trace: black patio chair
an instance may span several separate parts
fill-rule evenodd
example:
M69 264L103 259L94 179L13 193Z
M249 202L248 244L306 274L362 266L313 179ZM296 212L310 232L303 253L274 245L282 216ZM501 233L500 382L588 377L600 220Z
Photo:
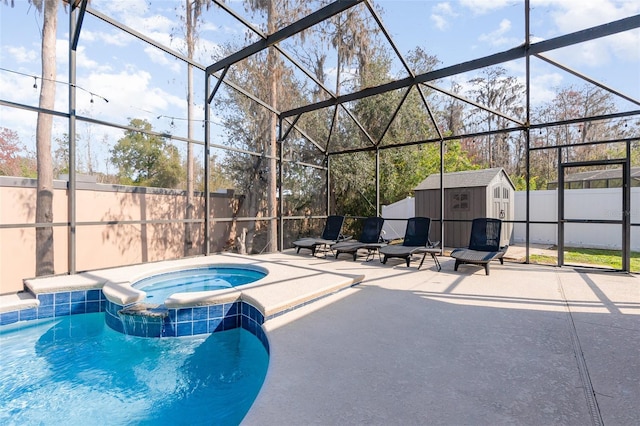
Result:
M383 256L382 263L385 264L389 258L401 258L405 259L407 267L409 267L413 254L424 254L418 268L420 269L427 254L431 255L437 267L438 271L441 269L440 264L435 255L440 251L435 246L437 244L432 244L429 239L429 235L431 219L427 217L414 217L408 219L406 227L405 234L402 244L390 244L380 248L379 252Z
M457 248L452 251L450 255L456 259L454 269L456 272L460 264L474 264L483 266L485 270L486 275L489 275L489 265L492 260L499 260L502 265L504 261L503 257L508 248L508 245L501 247L500 243L502 223L501 219L485 218L477 218L472 221L472 226L469 246L464 248Z
M341 253L348 253L353 255L353 260L356 261L358 250L363 249L367 249L367 254L366 261L370 260L380 248L387 244L380 239L384 219L380 217L369 217L364 220L362 232L358 240L350 240L338 242L330 246L335 255L336 260Z
M299 253L302 248L310 250L315 257L317 249L325 249L329 247L333 244L344 239L341 233L345 217L340 215L329 215L327 218L323 232L321 236L316 238L310 237L300 239L292 243L295 248L296 246L296 253Z

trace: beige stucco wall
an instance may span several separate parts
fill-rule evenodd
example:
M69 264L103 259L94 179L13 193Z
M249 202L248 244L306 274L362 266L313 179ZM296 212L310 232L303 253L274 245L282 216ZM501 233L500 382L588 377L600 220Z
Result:
M181 193L174 191L96 184L78 184L76 205L76 270L81 271L153 261L179 258L185 256L184 239L184 223L110 224L109 221L176 220L185 219L186 197ZM23 289L23 279L33 277L35 273L35 227L20 227L16 228L0 228L0 294L14 293ZM36 189L34 180L1 178L0 183L0 225L35 224ZM68 273L68 204L66 182L56 181L53 201L54 223L64 224L54 227L54 266L56 275ZM233 216L233 194L212 194L211 203L212 217L228 218ZM230 225L223 223L214 223L212 229L212 251L222 251L229 237ZM188 255L196 255L203 252L203 223L194 223L193 228L193 245ZM203 218L204 200L201 196L195 199L196 205L193 217L199 219Z

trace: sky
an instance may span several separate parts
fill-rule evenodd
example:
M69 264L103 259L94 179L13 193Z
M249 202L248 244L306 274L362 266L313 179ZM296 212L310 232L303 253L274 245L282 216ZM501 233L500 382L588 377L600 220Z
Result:
M77 52L78 114L126 125L130 117L144 118L153 124L155 130L186 137L186 67L182 62L121 32L89 14L85 19ZM468 0L448 1L416 0L382 0L377 2L383 23L403 55L418 47L439 58L441 68L510 49L524 43L524 2L509 0ZM0 99L37 107L40 81L36 77L40 75L40 30L42 18L26 0L16 0L14 9L0 2ZM636 30L548 53L549 57L563 64L636 99L640 99L640 28ZM640 0L531 0L531 36L533 43L640 13ZM184 52L178 15L183 2L178 0L92 0L91 7L175 50ZM221 46L229 41L247 45L256 39L246 39L246 30L232 18L213 10L205 11L196 60L206 66L216 61ZM556 88L586 83L534 57L532 61L532 103L536 105L552 100ZM81 141L93 140L91 155L82 151L95 168L109 172L108 149L123 135L122 130L81 124L78 130ZM58 66L56 108L66 112L68 91L68 11L60 7L58 22L57 60ZM35 114L24 110L0 106L0 126L15 130L27 150L35 151ZM196 138L202 140L204 79L196 72ZM501 65L513 76L524 82L524 59ZM245 13L241 1L233 0L226 3L256 25L262 24L261 17ZM60 138L66 129L67 119L55 118L54 133ZM455 78L463 87L477 74L469 73ZM223 143L223 132L213 124L214 142ZM620 110L638 109L637 105L621 100ZM395 69L400 73L398 62Z

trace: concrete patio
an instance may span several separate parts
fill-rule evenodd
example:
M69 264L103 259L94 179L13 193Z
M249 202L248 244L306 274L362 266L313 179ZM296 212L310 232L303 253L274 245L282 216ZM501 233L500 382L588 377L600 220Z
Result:
M462 265L455 273L452 258L441 257L443 269L439 273L429 258L418 272L416 260L408 268L400 261L386 263L318 258L289 251L278 255L280 261L341 273L366 276L362 283L265 322L272 351L268 375L257 400L244 420L243 425L342 425L349 424L394 425L430 424L455 425L521 424L526 425L640 425L640 283L639 276L593 270L494 262L488 277L480 267Z
M501 424L542 425L640 425L640 276L576 268L529 265L507 260L521 257L517 247L510 247L504 266L493 261L489 277L480 266L463 265L454 273L454 259L440 256L442 271L438 272L430 256L419 271L417 257L408 269L402 259L391 259L383 266L378 260L321 258L289 250L279 253L250 256L226 254L139 265L28 281L35 293L85 288L101 288L104 282L131 279L166 268L189 267L212 263L254 264L268 268L271 273L257 285L242 290L243 297L267 314L265 325L271 352L268 374L259 395L242 424L247 425L492 425ZM0 296L0 312L23 309L37 302L24 294Z

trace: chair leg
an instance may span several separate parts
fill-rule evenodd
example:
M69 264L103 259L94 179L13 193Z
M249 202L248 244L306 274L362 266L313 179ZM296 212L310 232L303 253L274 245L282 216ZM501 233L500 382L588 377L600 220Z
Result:
M407 256L406 259L406 266L408 267L410 266L411 256Z
M418 267L418 271L421 267L422 266L427 254L427 252L425 252Z
M299 254L300 248L302 248L298 246L297 249L296 253Z
M353 256L353 261L356 261L357 255L357 251L358 250L354 251Z
M441 266L439 260L437 258L435 253L431 253L431 255L437 267L437 271L441 271Z
M489 275L489 262L485 263L485 269L486 275Z
M387 260L387 256L385 254L382 260L381 259L382 264L386 264Z

